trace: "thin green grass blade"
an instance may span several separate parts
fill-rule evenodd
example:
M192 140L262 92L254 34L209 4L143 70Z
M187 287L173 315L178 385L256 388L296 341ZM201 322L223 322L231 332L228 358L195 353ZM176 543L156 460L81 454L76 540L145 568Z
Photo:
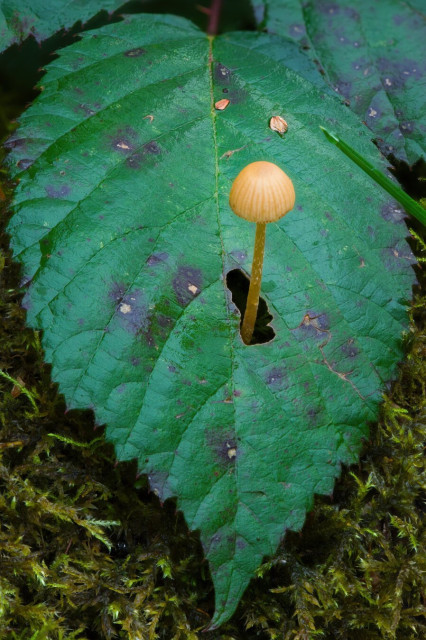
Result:
M361 155L340 138L330 132L325 128L320 126L328 141L334 144L383 188L404 207L406 211L412 215L424 225L426 226L426 210L418 203L399 187L382 173L378 170Z

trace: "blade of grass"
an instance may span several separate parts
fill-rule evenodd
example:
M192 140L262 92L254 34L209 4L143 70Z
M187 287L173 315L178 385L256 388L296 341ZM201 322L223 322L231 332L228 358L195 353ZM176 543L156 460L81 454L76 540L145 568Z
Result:
M2 370L0 370L0 377L5 379L11 383L21 391L29 400L36 414L38 415L38 407L36 403L35 399L32 393L22 384L18 381Z
M351 147L339 137L331 133L323 127L320 127L329 142L334 144L383 188L404 207L405 210L426 226L426 210L417 202L391 180L378 170L360 154Z

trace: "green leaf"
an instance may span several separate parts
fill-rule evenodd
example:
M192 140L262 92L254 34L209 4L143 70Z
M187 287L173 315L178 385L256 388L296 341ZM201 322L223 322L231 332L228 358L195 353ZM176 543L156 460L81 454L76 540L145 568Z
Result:
M383 166L376 149L352 113L326 90L293 44L265 34L233 33L212 40L184 19L147 14L85 34L48 66L41 95L21 118L21 125L10 142L10 165L18 183L9 230L15 254L23 265L29 324L43 330L43 346L69 408L93 408L98 422L107 424L106 437L114 443L119 461L135 458L161 500L175 496L190 528L199 530L217 594L213 628L230 618L250 579L265 555L273 555L286 530L299 530L316 494L329 494L343 464L355 462L370 422L376 419L384 383L391 378L402 355L401 333L407 325L406 303L414 280L402 211L363 172L324 139L319 124L331 127L377 167ZM225 280L233 268L249 273L255 228L229 211L228 198L231 182L245 165L256 160L275 161L295 182L296 208L278 223L268 225L262 294L273 317L274 339L264 344L245 347L239 333L240 318ZM283 137L268 128L272 115L284 116L289 130ZM231 101L225 111L215 111L214 102L225 97Z
M425 155L426 109L426 59L424 55L425 14L420 12L420 7L425 8L424 2L411 3L400 0L382 0L375 2L360 0L354 4L353 0L302 0L252 0L258 22L269 31L289 38L303 45L313 59L318 60L330 85L345 98L353 111L361 117L376 136L378 145L384 153L412 163Z
M20 43L29 36L33 36L39 43L61 29L70 27L75 23L80 21L84 22L103 10L112 12L125 3L125 0L75 0L71 2L67 0L0 0L0 53L13 44Z

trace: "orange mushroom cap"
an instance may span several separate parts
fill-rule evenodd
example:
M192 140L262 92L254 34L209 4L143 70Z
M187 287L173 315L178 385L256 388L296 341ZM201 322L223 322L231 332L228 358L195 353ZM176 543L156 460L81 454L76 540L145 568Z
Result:
M280 219L294 207L295 201L295 193L292 181L283 170L273 163L265 161L257 161L246 166L235 179L232 185L229 198L229 204L235 214L249 221L259 223L274 222Z

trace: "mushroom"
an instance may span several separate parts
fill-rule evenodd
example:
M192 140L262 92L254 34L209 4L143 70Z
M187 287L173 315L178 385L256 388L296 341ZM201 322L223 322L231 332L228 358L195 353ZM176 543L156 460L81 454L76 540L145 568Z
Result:
M254 251L250 284L241 332L242 339L247 346L251 342L257 315L262 274L265 240L266 222L276 222L294 207L295 199L295 193L292 181L277 165L264 161L257 161L246 166L235 179L232 185L229 198L230 207L236 215L252 222L256 222L256 230Z

